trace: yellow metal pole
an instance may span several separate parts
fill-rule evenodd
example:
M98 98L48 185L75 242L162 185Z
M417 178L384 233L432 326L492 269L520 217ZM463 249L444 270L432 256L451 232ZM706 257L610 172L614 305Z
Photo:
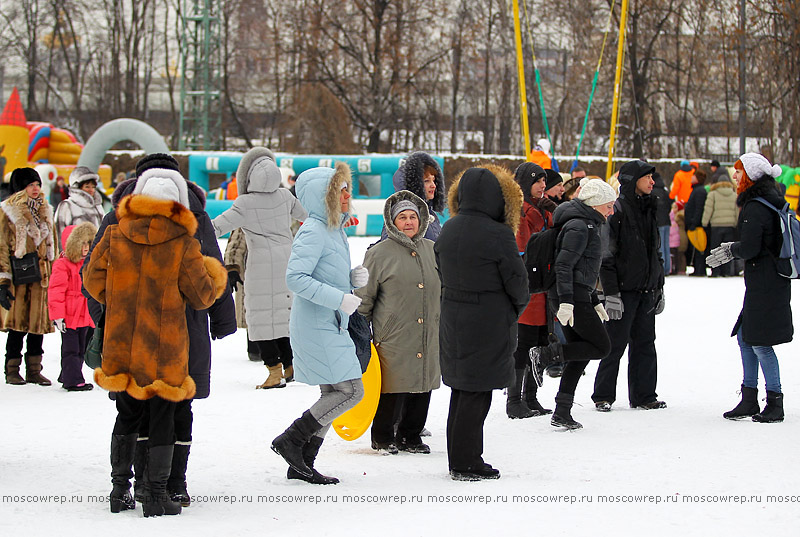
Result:
M525 79L521 33L518 0L513 0L513 12L517 60L518 74L518 82L520 97L520 107L521 125L524 142L525 158L530 159L530 140Z
M621 77L623 69L624 51L624 46L626 31L628 0L622 0L620 22L618 47L612 111L607 170L606 178L612 177L613 169L613 161L616 130L618 118L621 83Z

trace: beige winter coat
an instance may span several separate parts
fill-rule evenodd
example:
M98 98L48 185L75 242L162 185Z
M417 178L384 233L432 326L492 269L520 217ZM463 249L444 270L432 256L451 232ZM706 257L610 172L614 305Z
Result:
M244 232L240 228L231 232L226 248L224 256L225 267L229 271L237 271L243 282L247 256L247 246ZM235 295L235 311L237 327L246 329L247 327L245 316L244 293L244 284L237 284Z
M712 185L705 203L702 219L702 226L721 227L736 227L738 218L738 208L736 204L737 195L733 184L727 181L723 181Z
M380 360L382 380L381 393L419 393L438 388L440 384L439 347L439 327L441 284L436 267L432 241L424 238L429 218L427 204L409 191L399 191L386 200L384 215L388 238L371 247L365 255L364 266L369 270L369 283L354 293L363 299L358 311L372 322L374 344ZM420 229L411 240L395 226L391 219L391 207L405 199L414 201L420 212Z
M11 307L8 311L0 307L0 330L5 331L11 330L36 334L47 334L54 331L48 312L48 300L47 291L53 263L57 252L52 210L43 194L40 194L41 203L37 213L39 222L38 226L28 206L29 198L24 190L12 195L0 204L0 280L0 284L8 284L15 299L11 301ZM33 251L37 251L42 278L39 282L23 285L12 285L11 256L20 257Z

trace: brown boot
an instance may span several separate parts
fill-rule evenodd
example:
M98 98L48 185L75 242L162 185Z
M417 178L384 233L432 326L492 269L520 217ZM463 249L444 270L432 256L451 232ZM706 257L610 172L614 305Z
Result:
M42 368L42 355L32 356L26 355L25 359L26 367L26 381L29 383L34 383L43 386L50 386L52 382L41 374Z
M13 385L23 385L27 383L20 375L21 358L16 358L6 360L5 373L6 383Z
M294 366L290 365L284 369L283 373L283 377L287 383L293 381L294 379L294 372L293 367Z
M257 389L261 389L282 388L286 386L286 384L282 377L282 366L280 363L274 366L268 366L269 376L261 385L256 386Z

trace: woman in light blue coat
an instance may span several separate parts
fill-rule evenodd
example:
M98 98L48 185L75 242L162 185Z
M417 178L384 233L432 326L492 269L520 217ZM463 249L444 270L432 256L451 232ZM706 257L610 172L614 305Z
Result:
M333 420L357 404L364 394L360 367L348 329L349 316L359 307L361 300L350 292L368 282L368 272L362 265L350 270L349 246L343 227L348 218L352 186L350 169L346 164L337 163L336 168L314 168L301 173L295 186L298 198L309 214L295 238L286 274L287 286L294 294L290 320L290 335L294 358L295 377L298 381L320 386L321 398L284 432L273 440L272 449L284 458L290 467L287 473L288 479L298 479L317 484L335 484L339 479L322 475L313 468L313 463Z

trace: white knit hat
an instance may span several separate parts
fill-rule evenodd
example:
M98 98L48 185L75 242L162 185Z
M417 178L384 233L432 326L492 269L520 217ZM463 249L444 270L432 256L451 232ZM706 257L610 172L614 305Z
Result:
M582 186L577 198L588 206L593 207L615 201L617 197L615 190L611 186L601 179L591 179Z
M180 173L170 169L162 168L149 168L138 177L133 194L142 194L161 199L176 201L188 209L190 209L190 204L188 196L188 189L186 181Z
M761 154L749 152L742 155L739 159L743 166L746 173L750 180L755 181L765 176L769 176L775 178L781 175L782 169L777 165L771 165L767 159Z

